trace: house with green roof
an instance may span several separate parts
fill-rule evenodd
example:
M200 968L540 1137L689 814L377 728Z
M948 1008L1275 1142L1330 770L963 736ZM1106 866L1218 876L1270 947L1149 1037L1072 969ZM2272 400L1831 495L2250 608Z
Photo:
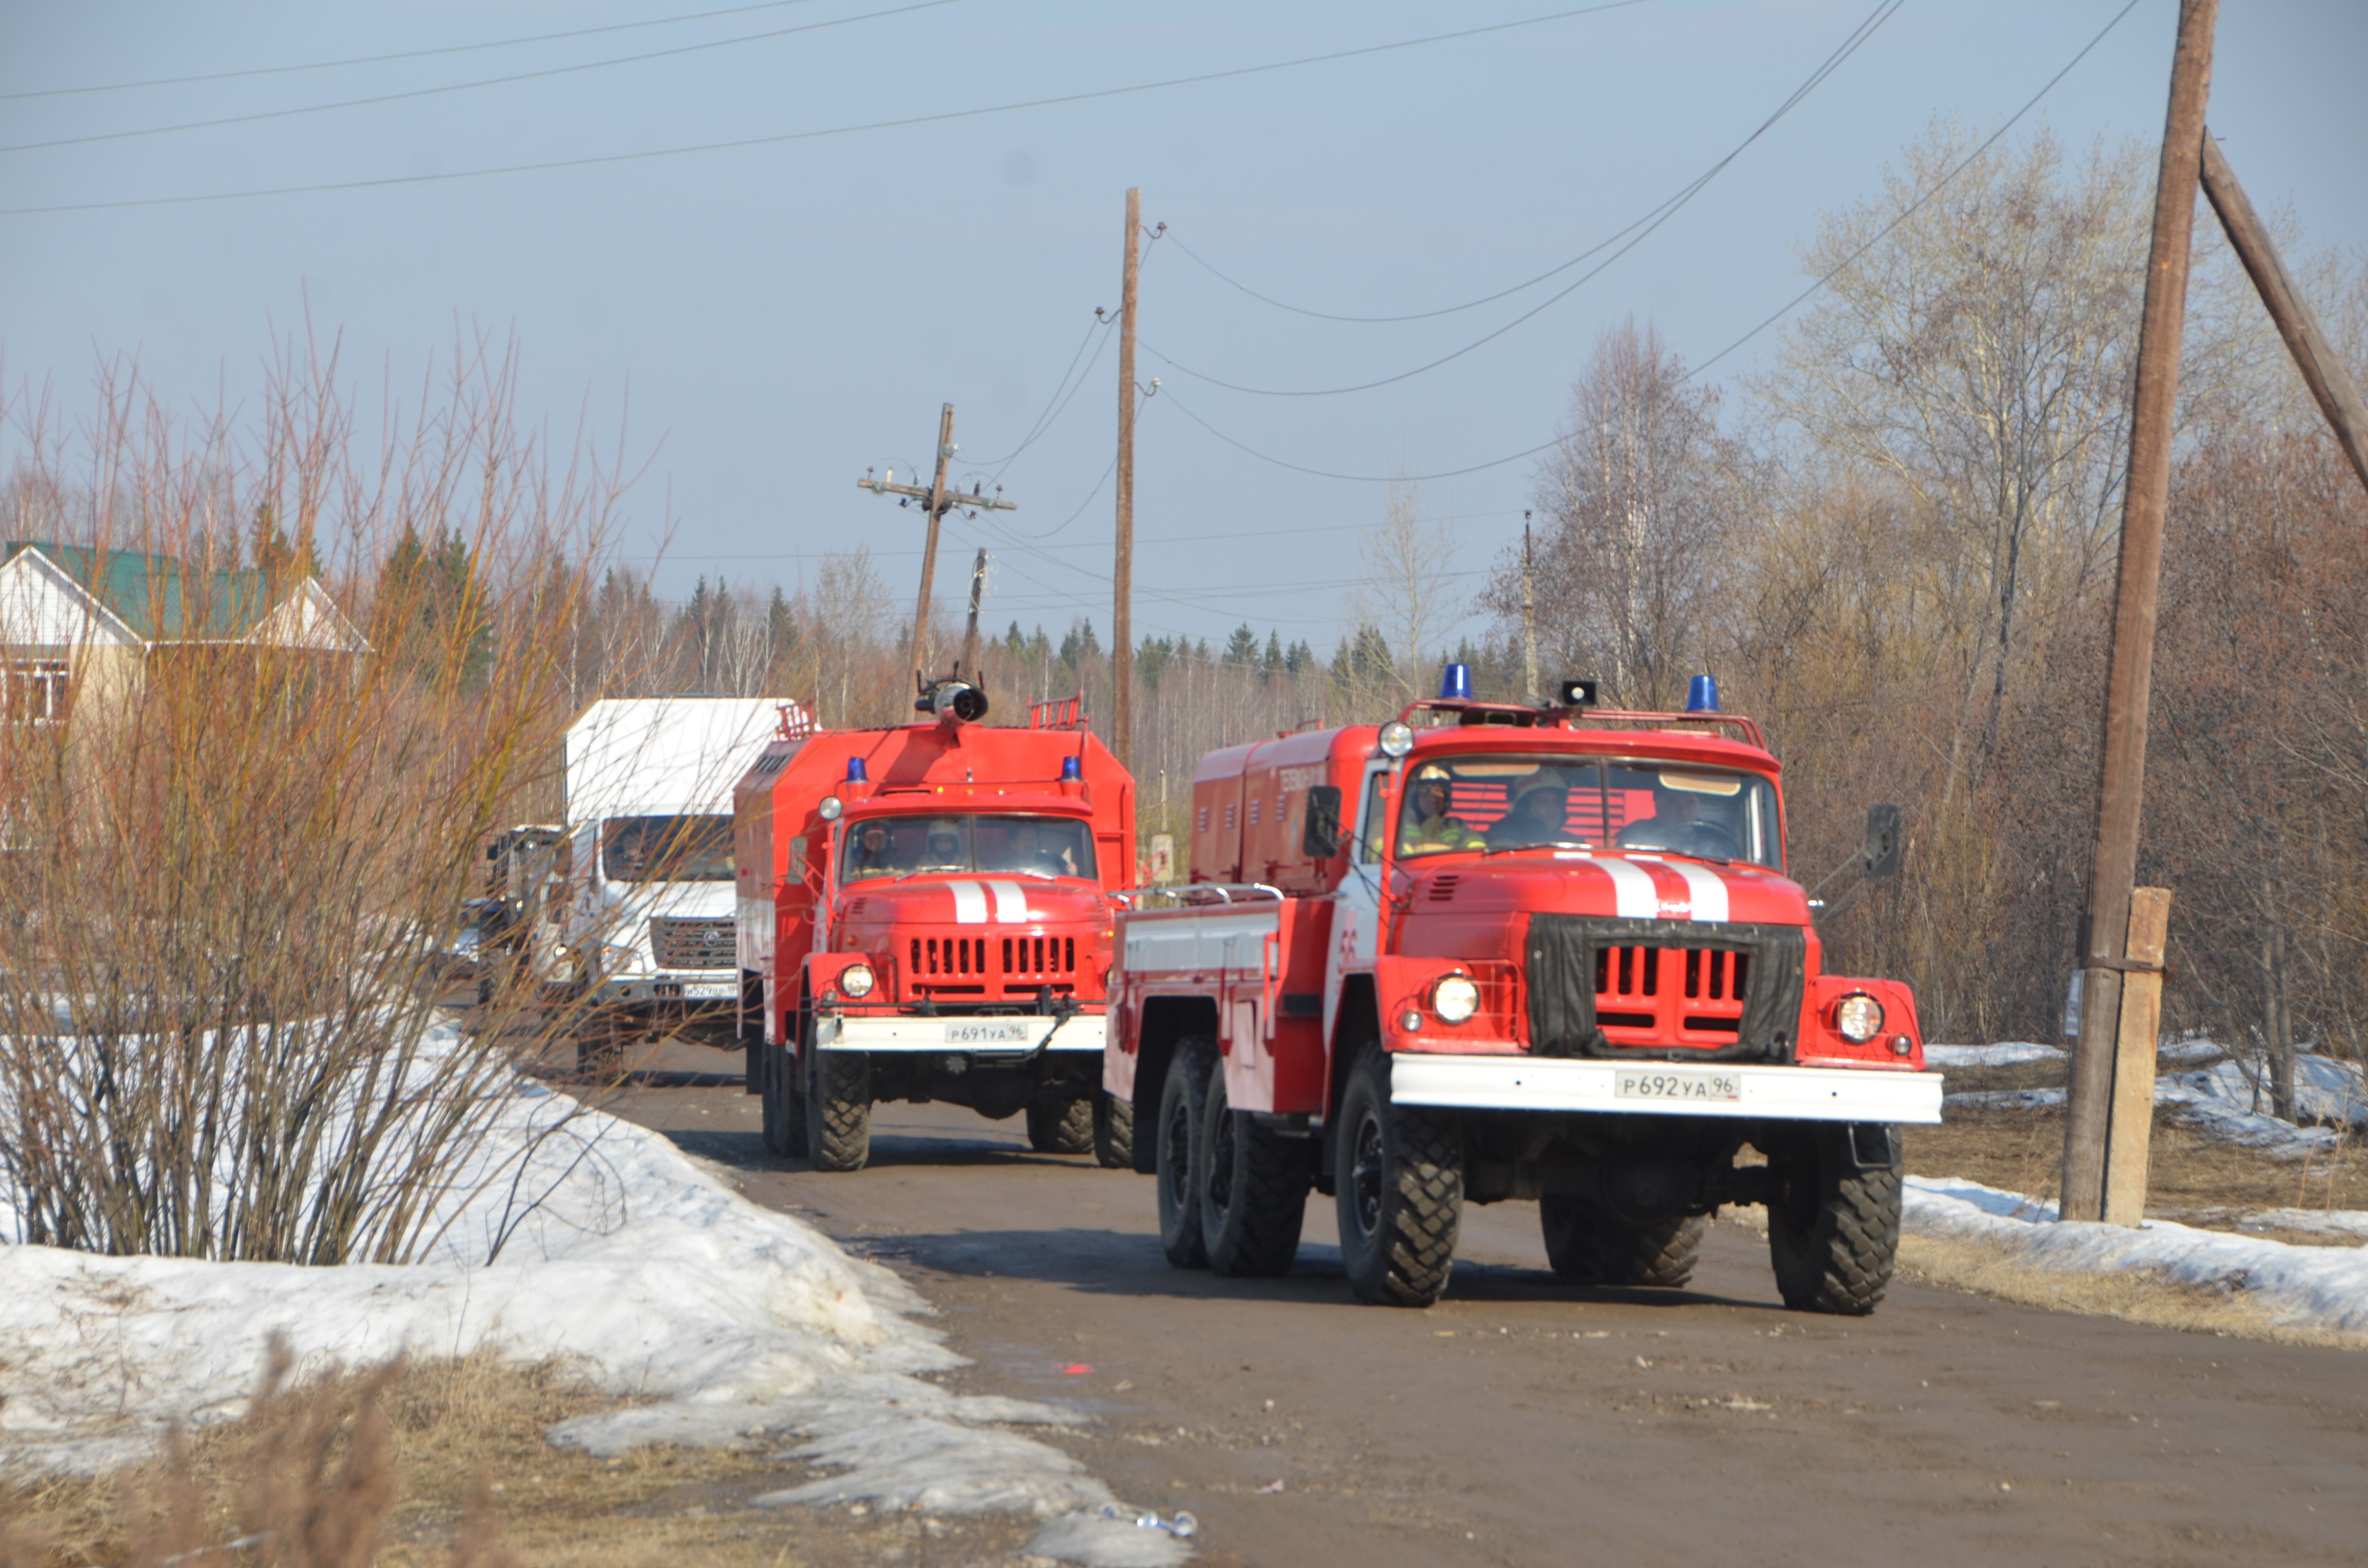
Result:
M17 722L56 722L75 696L131 690L147 661L165 650L204 646L283 649L325 654L367 653L368 643L317 582L309 575L275 586L261 571L198 569L162 553L38 541L0 541L0 712Z

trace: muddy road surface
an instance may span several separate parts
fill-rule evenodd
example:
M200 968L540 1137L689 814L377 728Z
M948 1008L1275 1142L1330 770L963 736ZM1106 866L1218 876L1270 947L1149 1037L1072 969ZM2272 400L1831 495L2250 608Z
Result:
M1099 1418L1082 1433L1053 1435L1131 1504L1198 1515L1204 1562L1379 1567L1600 1562L1805 1564L2368 1562L2368 1355L2171 1332L1994 1302L1901 1279L1872 1319L1823 1319L1781 1309L1759 1236L1737 1224L1714 1225L1692 1289L1681 1292L1592 1290L1559 1285L1546 1268L1533 1204L1469 1209L1451 1293L1429 1312L1358 1306L1341 1276L1329 1200L1315 1199L1297 1268L1283 1279L1242 1281L1171 1269L1158 1248L1150 1178L1029 1153L1020 1126L944 1106L876 1108L871 1166L856 1175L816 1175L763 1153L755 1101L724 1078L668 1074L630 1089L620 1109L735 1173L753 1199L800 1214L857 1252L895 1267L942 1311L952 1345L975 1363L948 1381L965 1389L1071 1401Z

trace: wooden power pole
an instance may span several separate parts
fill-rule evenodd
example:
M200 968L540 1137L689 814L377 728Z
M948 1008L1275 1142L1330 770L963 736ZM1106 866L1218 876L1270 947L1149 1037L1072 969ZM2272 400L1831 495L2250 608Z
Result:
M979 618L988 557L985 547L977 549L970 586L967 621L962 657L958 672L965 679L983 687L978 667Z
M2340 358L2330 347L2315 316L2294 286L2269 236L2224 154L2207 130L2203 138L2201 169L2203 190L2305 380L2362 484L2368 486L2368 405Z
M2100 749L2100 797L2081 941L2082 996L2080 1025L2069 1085L2059 1215L2069 1221L2103 1219L2124 973L2159 973L2159 964L2131 958L2128 948L2142 801L2160 556L2169 481L2172 427L2217 0L2181 0L2139 339L2130 457L2119 549L2111 654Z
M974 510L1017 510L1016 503L981 494L979 485L967 494L947 489L948 466L957 449L952 439L955 407L950 403L943 406L932 481L927 488L894 483L894 470L889 470L884 480L870 473L857 483L875 494L898 494L905 506L916 498L925 504L927 523L917 604L912 630L910 665L917 684L924 678L928 662L928 633L933 590L934 565L943 516L958 507Z
M1119 360L1119 422L1116 463L1116 484L1111 733L1106 738L1121 767L1132 771L1132 628L1131 616L1134 455L1136 303L1139 254L1140 187L1130 187L1126 194Z

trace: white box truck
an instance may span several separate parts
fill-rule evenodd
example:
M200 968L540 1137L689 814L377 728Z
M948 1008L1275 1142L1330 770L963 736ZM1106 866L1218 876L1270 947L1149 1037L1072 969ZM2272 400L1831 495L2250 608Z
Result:
M553 895L544 902L541 970L586 1010L579 1056L587 1068L612 1069L633 1040L676 1022L730 1020L739 1002L733 849L733 787L782 725L805 726L803 706L780 699L676 698L596 700L566 731L564 744L564 825L552 852Z

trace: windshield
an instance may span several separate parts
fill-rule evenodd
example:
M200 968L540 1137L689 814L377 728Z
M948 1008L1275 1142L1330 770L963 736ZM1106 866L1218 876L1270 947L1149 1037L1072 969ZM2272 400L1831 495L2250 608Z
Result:
M1426 760L1417 765L1404 789L1398 818L1397 857L1411 858L1458 851L1561 847L1657 851L1715 860L1740 860L1781 869L1782 851L1773 784L1760 776L1679 764L1618 758L1475 756Z
M602 873L608 881L617 882L689 882L731 881L734 876L732 857L733 818L720 814L610 817L602 822Z
M1090 824L1075 819L1020 815L902 816L871 818L848 824L844 831L839 873L842 883L927 871L967 871L1094 878L1096 869Z

